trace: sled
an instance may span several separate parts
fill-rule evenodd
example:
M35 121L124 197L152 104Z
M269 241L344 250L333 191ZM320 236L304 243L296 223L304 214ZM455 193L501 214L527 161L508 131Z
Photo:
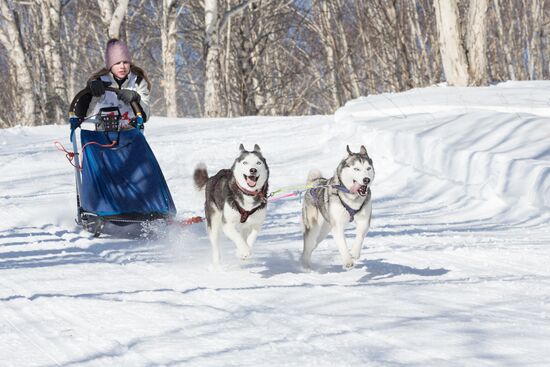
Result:
M97 115L86 116L86 112L91 99L91 92L86 88L77 94L70 105L69 119L71 131L70 138L73 147L77 203L76 223L97 237L104 233L111 233L105 228L113 228L115 233L120 233L115 227L124 227L132 225L140 227L145 222L162 219L169 220L175 217L176 209L166 182L159 165L143 134L143 120L137 103L132 104L135 116L128 128L124 128L117 107L101 109ZM118 92L118 89L106 87L108 91Z

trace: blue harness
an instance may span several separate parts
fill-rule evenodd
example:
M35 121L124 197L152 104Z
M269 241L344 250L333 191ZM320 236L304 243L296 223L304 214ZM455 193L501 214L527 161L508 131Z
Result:
M363 207L368 200L365 200L359 209L353 209L343 201L339 195L337 195L341 203L348 213L350 218L349 222L353 222L354 217L357 213L363 209ZM323 214L323 212L319 198L319 190L327 188L325 187L316 187L309 190L316 206L321 212ZM345 193L351 193L345 186L341 185L333 185L332 187L336 189ZM324 214L325 219L328 223L328 221Z

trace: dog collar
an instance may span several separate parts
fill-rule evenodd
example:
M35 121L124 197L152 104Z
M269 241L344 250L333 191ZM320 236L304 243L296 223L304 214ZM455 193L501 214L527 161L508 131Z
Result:
M259 196L262 200L265 198L266 194L265 190L266 184L259 190L257 191L248 190L240 185L239 184L235 178L235 184L238 189L244 194L248 196Z

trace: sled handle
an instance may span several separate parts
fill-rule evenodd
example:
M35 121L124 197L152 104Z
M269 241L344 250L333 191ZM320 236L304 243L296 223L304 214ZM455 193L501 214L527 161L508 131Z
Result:
M132 101L130 105L131 105L132 108L135 115L138 116L138 113L141 117L141 109L139 105L136 101ZM118 96L118 94L121 90L116 88L110 87L105 87L106 92L107 91L110 91L116 93Z
M83 96L91 93L89 86L88 86L83 89L77 93L71 102L69 109L69 115L70 117L74 116L75 112L75 107L78 102ZM135 100L131 104L133 111L136 116L142 116L141 109L139 105ZM105 90L113 92L117 94L117 96L120 91L121 90L116 88L110 87L105 87Z

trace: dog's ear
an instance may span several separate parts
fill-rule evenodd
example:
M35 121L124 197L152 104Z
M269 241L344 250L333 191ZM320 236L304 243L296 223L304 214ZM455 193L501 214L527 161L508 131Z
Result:
M361 145L360 152L358 152L362 155L366 155L368 156L367 150L364 145Z
M259 145L255 144L254 147L253 152L261 153L261 149L260 149Z
M353 154L350 149L348 144L346 147L346 148L349 155L352 155Z
M245 149L243 144L241 143L239 147L239 149L241 153L247 150Z

